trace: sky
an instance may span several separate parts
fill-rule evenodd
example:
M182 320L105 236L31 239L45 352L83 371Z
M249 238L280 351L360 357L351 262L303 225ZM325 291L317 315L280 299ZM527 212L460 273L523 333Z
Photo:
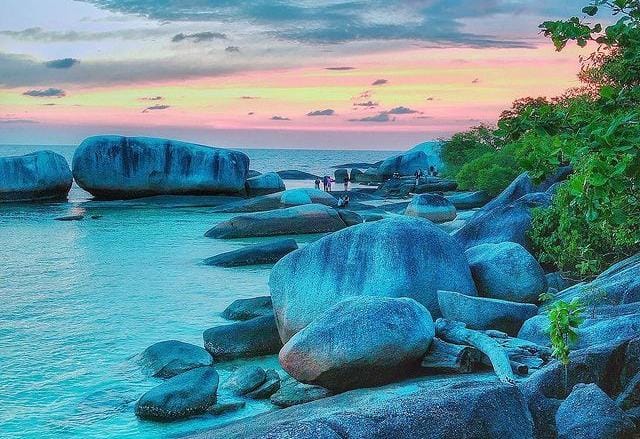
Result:
M514 99L526 96L554 96L577 84L579 50L571 48L559 53L538 32L537 25L544 20L569 17L579 12L582 1L522 0L117 0L1 0L0 5L0 143L37 144L75 144L91 134L142 135L175 138L218 146L355 149L406 149L419 142L445 137L480 123L492 124Z

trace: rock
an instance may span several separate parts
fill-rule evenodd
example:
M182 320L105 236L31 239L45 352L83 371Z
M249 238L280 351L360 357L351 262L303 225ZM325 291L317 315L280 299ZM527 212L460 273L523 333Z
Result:
M465 323L469 329L495 329L513 336L517 334L524 321L536 315L538 310L536 305L512 302L502 300L468 296L454 292L444 291L438 291L438 300L441 312L444 318Z
M273 316L264 316L241 322L210 328L203 333L204 345L206 350L213 356L216 361L226 361L234 359L268 355L278 353L282 345Z
M222 313L223 317L228 320L239 320L243 321L252 319L257 317L268 316L273 316L273 312L271 296L262 296L246 299L238 299L231 303Z
M370 213L361 213L360 216L363 220L363 222L370 222L379 221L385 218L382 214Z
M257 196L280 192L285 190L285 184L281 177L276 172L269 172L271 173L262 174L258 176L247 179L245 183L245 189L248 196Z
M313 174L302 171L296 170L285 170L281 171L276 172L282 179L289 180L314 180L320 177Z
M434 194L423 194L414 196L412 200L406 208L405 215L424 218L436 223L440 223L454 220L456 217L456 208L447 199L442 196Z
M559 439L572 439L576 438L593 439L616 439L631 438L635 427L630 418L595 384L577 384L569 396L560 406L556 415L556 423Z
M497 383L477 374L452 377L430 377L389 385L382 388L360 389L289 408L259 415L191 436L198 438L255 439L259 438L284 439L338 438L407 439L413 438L436 439L471 438L490 438L533 439L533 423L526 402L516 387Z
M627 384L619 395L616 399L616 405L624 410L635 408L640 406L640 373L637 373Z
M357 213L351 210L345 209L338 209L338 213L340 217L344 222L347 226L351 226L363 223L364 221L363 217Z
M250 245L234 251L227 252L208 258L203 261L205 265L225 267L232 267L265 264L273 264L292 251L298 249L297 242L293 239L283 239L259 244Z
M413 192L418 194L432 192L443 192L454 191L458 188L458 184L455 181L444 179L437 177L423 177L418 185L414 188Z
M201 347L175 340L169 340L153 344L142 352L139 358L139 362L143 369L147 371L149 375L162 378L170 378L195 368L209 366L213 365L213 359L209 353Z
M51 151L43 150L21 156L0 157L0 203L7 202L53 201L66 199L72 184L72 174L66 159L62 156Z
M347 169L341 168L335 170L334 175L336 183L337 184L343 184L345 178L349 178L349 174Z
M497 244L482 244L468 249L465 253L468 259L474 281L479 295L514 302L537 303L539 295L547 290L547 284L544 272L541 266L529 252L519 244L511 242L504 242Z
M84 215L71 215L69 216L63 216L55 218L53 220L65 222L72 221L80 221L84 219Z
M251 170L248 171L247 178L251 178L256 177L262 175L262 173L258 171L249 169Z
M282 206L287 207L303 205L315 203L333 207L337 207L337 200L333 196L326 192L317 189L307 188L296 188L285 191L281 194L280 201Z
M279 331L284 342L333 305L348 297L359 296L411 297L426 307L435 318L440 316L436 295L437 289L452 290L471 295L476 294L467 261L458 243L432 223L422 219L406 217L395 217L379 221L357 225L322 238L284 257L273 267L269 283Z
M256 366L247 365L249 366L242 366L235 370L224 384L223 388L230 390L234 395L244 395L256 389L266 381L266 374L263 368Z
M289 235L323 233L336 231L345 228L346 225L336 210L320 204L310 204L271 211L243 214L218 224L205 233L206 237L226 239L253 237L262 237L282 235Z
M378 169L375 167L370 167L365 170L359 177L359 182L367 184L376 183L382 182L383 180L382 176L378 173Z
M484 212L488 212L496 208L506 206L513 203L522 198L522 197L535 191L535 186L529 175L525 172L516 177L512 183L495 198L486 204L481 210Z
M217 416L231 412L236 411L245 407L246 403L241 400L231 400L233 401L218 402L212 406L208 408L207 412L215 416Z
M90 218L94 220L100 219L103 218L103 215L92 215Z
M362 177L363 173L360 169L356 168L352 168L350 172L350 181L353 182L360 182Z
M455 207L457 209L472 209L481 207L485 205L490 199L487 193L483 191L477 191L475 192L463 192L457 193L450 195L445 196Z
M296 405L303 404L320 399L328 397L332 395L331 391L320 386L301 383L292 378L285 379L281 383L280 389L272 395L270 399L272 403L280 407L288 407Z
M571 280L572 279L565 278L561 272L553 272L545 275L547 280L547 284L549 288L554 288L558 291L562 291L576 284L576 282Z
M141 418L162 421L171 421L205 413L207 409L216 402L216 396L219 380L218 374L214 367L199 367L176 376L146 392L138 401L135 406L135 414Z
M392 178L385 181L378 187L377 194L385 198L403 198L408 196L415 188L415 178L409 177L404 178Z
M281 384L281 380L279 374L275 370L271 369L266 371L266 378L265 382L255 389L247 393L245 396L249 398L256 399L267 399L271 397L274 393L280 389Z
M411 298L355 297L340 302L332 307L291 338L280 351L279 360L285 371L299 382L316 384L337 392L359 387L375 386L406 375L413 369L418 367L422 358L427 351L435 334L434 322L427 309Z
M94 136L84 140L75 152L73 160L73 175L78 185L98 198L111 199L123 199L157 195L175 194L182 195L188 194L197 195L228 194L243 191L249 164L249 158L241 152L210 147L172 140L142 137Z
M435 165L440 161L435 155L422 151L408 151L408 152L387 158L377 168L378 174L385 178L390 178L394 173L398 173L402 176L412 176L418 170L422 170L425 175L430 166Z

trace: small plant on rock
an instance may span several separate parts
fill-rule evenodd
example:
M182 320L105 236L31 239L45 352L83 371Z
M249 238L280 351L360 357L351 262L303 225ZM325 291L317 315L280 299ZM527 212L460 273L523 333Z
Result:
M584 307L579 299L573 299L570 303L560 300L551 305L548 316L550 321L549 334L552 347L552 354L564 367L564 387L566 393L568 385L568 366L569 362L570 346L577 341L578 335L576 332L577 327L584 321Z

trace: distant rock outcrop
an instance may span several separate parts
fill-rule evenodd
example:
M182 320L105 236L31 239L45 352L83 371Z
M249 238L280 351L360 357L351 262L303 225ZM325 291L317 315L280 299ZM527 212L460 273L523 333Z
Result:
M51 151L38 151L24 156L0 157L0 203L5 202L52 201L66 199L72 184L72 174L66 159L62 156Z

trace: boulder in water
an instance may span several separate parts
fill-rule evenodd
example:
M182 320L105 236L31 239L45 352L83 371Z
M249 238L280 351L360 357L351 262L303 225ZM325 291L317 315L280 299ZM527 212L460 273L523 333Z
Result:
M488 298L467 296L455 292L445 291L438 291L438 302L444 318L461 322L466 324L467 328L481 330L494 329L515 336L525 321L538 313L537 305L520 303Z
M201 347L175 340L169 340L156 343L146 349L142 353L139 358L139 362L143 368L152 376L163 378L170 378L192 369L199 367L210 366L213 364L213 359L209 353Z
M241 152L171 140L154 138L113 136L94 136L84 140L76 150L73 159L73 175L78 185L98 198L111 199L123 199L159 195L204 195L237 193L243 191L249 165L249 158Z
M456 209L453 204L441 195L431 194L415 195L405 210L405 215L419 217L427 219L435 223L440 223L454 220L456 217Z
M218 326L206 330L203 335L205 349L213 356L216 361L226 361L236 359L268 355L277 353L282 346L278 333L273 315L256 318L231 324Z
M266 370L265 376L265 380L260 386L249 392L245 396L249 398L258 400L262 399L266 399L272 396L275 392L279 390L281 385L281 380L279 375L274 369Z
M223 317L229 320L240 320L242 321L264 316L273 316L273 311L271 297L269 296L261 296L247 299L238 299L231 303L222 313Z
M231 267L265 264L273 264L289 253L297 249L298 247L295 239L284 239L264 243L251 245L237 250L224 253L205 259L203 263L210 266Z
M476 291L464 253L457 242L431 222L419 218L396 217L353 226L322 238L284 257L273 267L269 283L275 313L282 340L286 341L329 308L344 299L355 296L411 297L423 305L436 317L440 316L436 294L439 289L458 291L465 294L475 295Z
M215 404L216 400L219 377L214 367L200 367L175 376L145 393L138 401L135 406L135 414L141 418L162 421L171 421L205 413L209 407Z
M345 178L349 179L349 174L347 169L341 168L335 170L334 175L336 183L337 184L343 184Z
M534 257L521 245L511 242L505 242L497 244L483 244L470 248L465 252L470 265L473 278L479 295L514 302L537 303L539 295L547 291L547 283L544 271Z
M218 224L205 233L206 237L228 239L239 238L322 233L337 231L347 226L335 209L319 204L302 205L278 210L240 215Z
M328 397L332 395L331 391L320 386L301 383L290 377L282 381L279 390L274 393L270 399L273 404L284 408L306 403Z
M352 297L336 304L295 335L284 345L279 355L280 363L287 373L301 382L320 385L331 390L342 391L354 388L378 385L406 375L413 369L418 367L422 358L427 351L435 334L434 324L431 315L424 306L409 298L371 297Z
M223 388L227 389L236 395L244 395L256 389L266 381L266 375L265 370L257 366L247 365L235 370L224 384Z
M285 190L285 184L281 177L276 172L270 172L246 179L245 188L248 196L257 196L280 192Z
M0 157L0 203L9 202L53 201L66 199L72 184L72 175L67 162L64 157L51 151L43 150L21 156L5 157Z

